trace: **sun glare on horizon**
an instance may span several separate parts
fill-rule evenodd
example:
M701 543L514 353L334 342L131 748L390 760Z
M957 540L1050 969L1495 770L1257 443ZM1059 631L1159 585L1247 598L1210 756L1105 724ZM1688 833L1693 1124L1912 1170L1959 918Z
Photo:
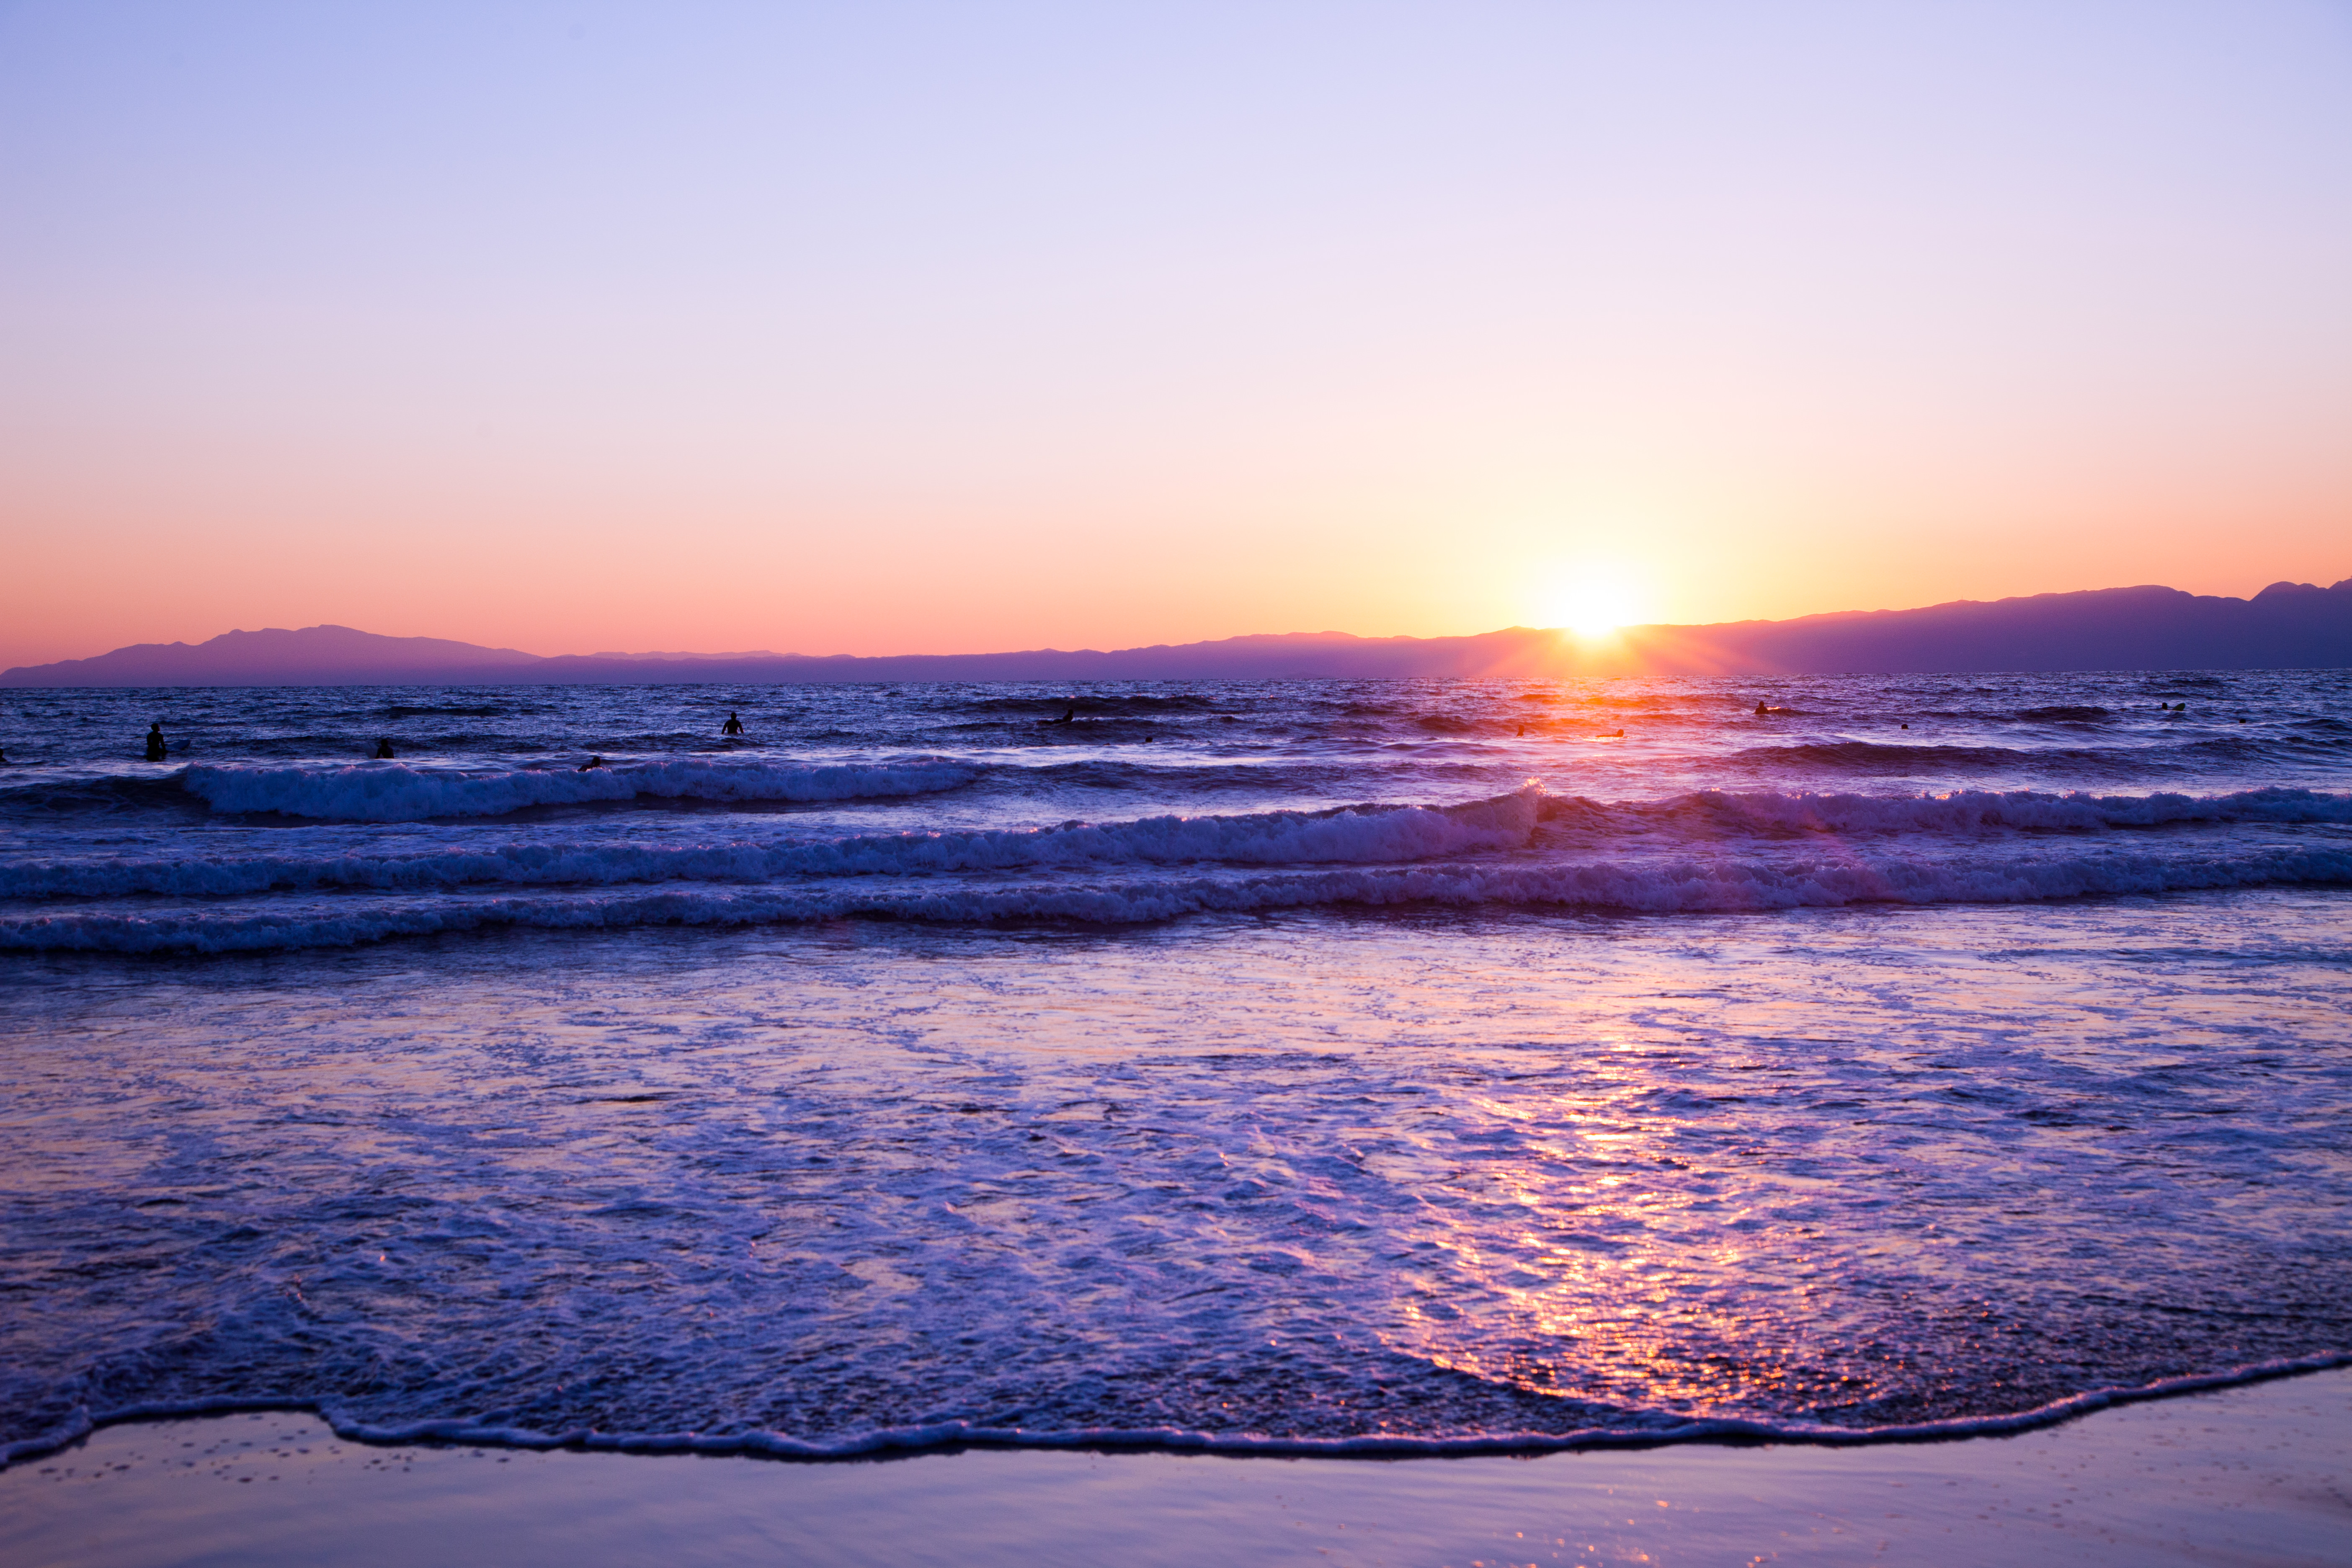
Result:
M1607 637L1627 626L1642 623L1648 616L1648 596L1621 571L1593 569L1578 571L1564 575L1546 602L1546 622L1588 640Z

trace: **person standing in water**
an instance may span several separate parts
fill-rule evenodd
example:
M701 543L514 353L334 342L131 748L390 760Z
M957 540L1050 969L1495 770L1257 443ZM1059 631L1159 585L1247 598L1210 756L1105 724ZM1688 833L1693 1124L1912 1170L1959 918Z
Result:
M729 736L739 736L743 733L744 727L735 712L731 711L722 728L722 734Z
M145 759L150 762L161 762L166 760L167 745L159 721L152 723L146 738L145 748Z

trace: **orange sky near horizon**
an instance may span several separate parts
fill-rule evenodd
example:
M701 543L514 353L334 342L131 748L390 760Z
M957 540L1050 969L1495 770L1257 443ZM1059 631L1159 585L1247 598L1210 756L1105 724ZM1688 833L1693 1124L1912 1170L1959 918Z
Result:
M0 10L0 507L10 582L0 667L318 622L553 653L653 649L866 654L1122 647L1303 629L1433 637L1565 621L1595 580L1632 620L1700 623L2153 583L2216 595L2352 574L2352 16L2284 0L2239 7L1990 5L1953 11L1710 5L1232 6L1108 16L1064 4L889 13L713 7L669 16L598 5L336 16L202 5L142 10L140 27L58 4Z
M1786 505L1655 510L1621 529L1563 530L1537 506L1465 524L1436 504L1375 497L1270 510L1237 499L1170 500L1116 517L1126 548L1106 551L1094 541L1111 505L1071 504L1061 518L966 521L920 563L898 562L887 542L921 532L869 504L834 502L821 530L769 529L756 513L732 529L714 506L691 533L668 523L662 505L583 502L546 530L515 530L511 513L429 499L413 505L434 523L301 493L247 504L211 522L171 508L172 527L152 527L143 508L95 521L85 536L132 542L136 563L93 559L68 531L44 531L13 552L27 581L87 582L93 592L12 608L0 664L87 657L135 641L198 641L232 628L337 623L392 635L440 637L545 654L649 649L877 654L1141 646L1265 632L1343 630L1368 636L1444 636L1575 620L1580 585L1600 577L1620 620L1696 624L2150 583L2244 598L2279 578L2329 583L2352 573L2338 508L2283 495L2266 510L2279 545L2256 556L2233 545L2231 506L2155 502L2112 525L2090 510L2018 502L2001 511L2007 527L1975 526L1963 505L1910 520L1908 547L1860 549L1853 526ZM1769 536L1769 552L1715 551L1710 533L1728 515L1735 531ZM1382 535L1411 559L1350 560L1362 532ZM214 542L234 531L246 542L231 554ZM325 510L341 526L319 531L310 520Z

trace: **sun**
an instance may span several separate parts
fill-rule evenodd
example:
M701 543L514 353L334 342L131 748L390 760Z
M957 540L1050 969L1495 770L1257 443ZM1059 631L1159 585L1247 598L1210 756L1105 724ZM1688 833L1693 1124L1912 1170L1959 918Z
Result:
M1624 626L1641 622L1645 612L1644 596L1620 573L1587 571L1568 574L1549 600L1549 621L1587 640L1607 637Z

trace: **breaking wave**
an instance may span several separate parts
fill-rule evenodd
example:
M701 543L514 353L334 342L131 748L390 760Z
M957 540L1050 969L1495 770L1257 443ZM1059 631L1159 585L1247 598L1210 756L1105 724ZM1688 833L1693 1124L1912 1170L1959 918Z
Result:
M239 900L257 895L419 894L353 907L20 909L0 919L0 948L222 951L331 945L480 926L596 927L790 921L857 915L937 921L1062 921L1108 924L1314 905L1551 906L1643 912L1724 912L1870 902L1992 902L2220 888L2352 882L2352 844L2339 835L2259 841L2140 830L2352 825L2352 796L2277 788L2213 797L1970 793L1904 798L1703 790L1654 802L1603 803L1528 788L1454 806L1374 805L1013 828L646 843L625 837L413 847L364 841L332 853L82 857L0 863L0 896L14 900ZM310 808L440 816L513 808L519 781L604 784L597 774L429 775L391 768L337 770ZM674 763L614 784L786 791L858 793L952 786L958 769L746 769ZM322 775L287 770L236 775L252 798L282 800ZM339 786L351 778L390 781L394 793L354 799Z
M323 820L384 823L505 815L530 807L625 801L642 797L738 802L766 801L814 802L920 795L953 789L971 780L977 771L965 763L926 758L888 763L827 765L737 763L689 759L617 763L584 771L528 768L479 773L423 769L394 762L333 766L266 768L194 764L181 774L181 787L222 813L278 815Z
M239 858L79 861L0 866L0 897L106 896L138 893L217 896L315 888L424 889L488 883L579 884L680 880L765 882L779 878L986 871L1112 863L1259 865L1316 863L1380 864L1525 846L1540 816L1540 795L1529 792L1453 807L1359 807L1321 813L1274 812L1234 816L1162 817L1109 825L1073 823L1045 829L867 835L826 841L741 842L680 847L605 843L522 845L404 855L352 854L317 858L269 856Z
M948 882L901 879L511 893L440 892L426 900L280 905L263 913L228 907L147 914L85 910L0 918L0 950L218 952L352 945L394 937L509 927L555 930L764 924L860 917L965 924L1025 921L1125 925L1193 915L1327 907L1553 908L1642 914L1752 912L1864 904L2013 903L2092 896L2147 895L2257 887L2352 885L2352 845L2156 855L2118 853L1947 860L1850 853L1775 862L1759 857L1681 857L1660 860L1452 863L1216 874Z
M1666 1409L1621 1411L1615 1423L1560 1430L1480 1431L1444 1436L1381 1432L1326 1436L1214 1431L1176 1426L997 1426L959 1419L863 1431L829 1441L775 1432L608 1431L587 1427L551 1431L459 1417L366 1422L327 1399L268 1396L145 1402L96 1415L82 1409L48 1432L0 1445L0 1468L50 1455L110 1425L256 1411L300 1410L314 1413L344 1440L374 1444L461 1444L519 1449L848 1460L960 1447L1202 1453L1255 1457L1423 1458L1508 1456L1726 1442L1856 1447L2015 1435L2051 1427L2106 1409L2233 1388L2352 1365L2352 1352L2326 1352L2261 1362L2144 1384L2096 1387L2019 1411L1855 1427L1800 1419L1703 1416Z
M2208 797L2163 793L2141 796L2072 793L1962 791L1935 795L1888 797L1835 794L1698 791L1655 803L1603 806L1580 800L1549 805L1547 816L1580 815L1602 824L1706 819L1749 832L1890 833L1917 831L1960 833L2004 830L2093 830L2196 823L2352 824L2352 796L2299 789L2270 788Z

